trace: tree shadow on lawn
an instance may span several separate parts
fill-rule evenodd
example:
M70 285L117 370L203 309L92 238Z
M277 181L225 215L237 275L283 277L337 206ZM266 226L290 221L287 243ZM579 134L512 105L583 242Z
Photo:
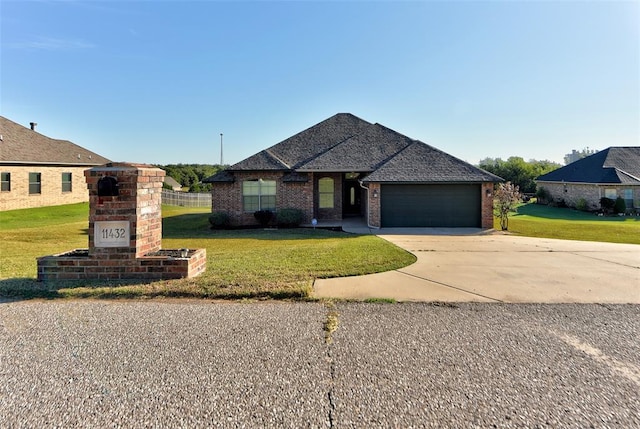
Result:
M285 240L311 240L359 237L359 235L329 229L313 228L278 228L274 227L264 228L259 226L233 229L212 229L208 221L209 213L205 214L187 214L163 218L163 239L196 238L229 239Z
M570 208L551 207L546 205L530 203L517 207L517 213L513 216L527 216L547 219L564 220L593 221L621 222L628 221L640 221L640 217L634 216L598 216L594 213L585 212Z

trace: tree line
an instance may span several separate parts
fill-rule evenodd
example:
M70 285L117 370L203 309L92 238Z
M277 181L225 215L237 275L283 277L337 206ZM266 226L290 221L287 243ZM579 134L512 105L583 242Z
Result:
M510 182L514 185L518 186L521 193L528 194L536 194L536 189L535 178L544 175L563 166L558 163L546 160L543 161L535 160L524 161L523 158L514 156L509 158L505 161L500 158L486 158L480 161L478 166L487 171L503 178L506 182Z
M158 165L158 168L165 170L167 176L169 176L176 180L182 186L184 191L191 192L211 192L211 184L201 182L205 179L228 167L228 165L221 165L217 164L213 165L205 164L169 164L167 165Z

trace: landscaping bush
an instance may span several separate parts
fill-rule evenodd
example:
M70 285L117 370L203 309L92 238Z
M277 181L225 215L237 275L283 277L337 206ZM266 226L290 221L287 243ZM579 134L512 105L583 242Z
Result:
M588 211L588 204L585 198L580 198L576 205L576 209L582 211Z
M537 203L542 204L548 204L550 201L550 197L551 197L549 192L546 188L542 187L541 187L536 190Z
M212 229L225 229L229 228L231 223L230 220L230 216L225 212L219 211L211 214L208 219Z
M304 218L304 214L302 210L297 209L293 208L285 208L277 211L277 222L278 226L287 227L298 227L302 222Z
M620 197L619 197L615 200L613 209L615 214L625 213L626 211L626 204L625 200Z
M604 213L611 213L615 205L615 201L612 199L606 197L602 197L600 200L600 204L601 208Z
M261 210L254 212L254 216L261 226L264 227L268 226L268 225L271 220L273 216L273 212L272 212L268 210Z

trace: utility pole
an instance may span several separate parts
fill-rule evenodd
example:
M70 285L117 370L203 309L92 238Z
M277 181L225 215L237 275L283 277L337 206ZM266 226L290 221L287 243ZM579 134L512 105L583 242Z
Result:
M220 165L224 165L223 154L223 133L220 133Z

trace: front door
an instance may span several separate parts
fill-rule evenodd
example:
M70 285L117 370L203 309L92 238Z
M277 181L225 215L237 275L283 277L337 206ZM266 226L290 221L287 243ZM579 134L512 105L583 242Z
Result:
M357 180L345 180L343 188L343 216L357 216L361 215L361 188Z

